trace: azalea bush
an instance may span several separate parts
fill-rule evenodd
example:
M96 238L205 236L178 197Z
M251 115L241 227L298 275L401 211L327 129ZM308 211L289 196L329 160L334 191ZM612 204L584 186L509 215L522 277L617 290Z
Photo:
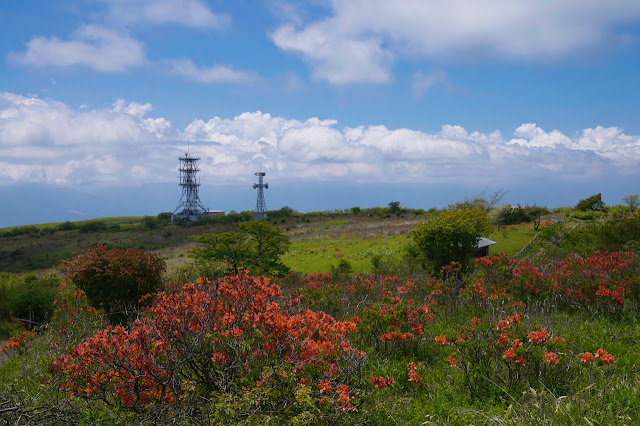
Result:
M97 245L68 260L62 260L57 268L72 283L79 289L85 292L91 304L98 308L104 308L108 314L112 314L114 322L123 322L135 316L141 297L147 294L159 291L162 285L162 275L166 267L165 261L157 255L140 250L128 249L108 249L106 245Z
M101 400L110 405L139 409L155 404L169 404L193 400L193 394L211 400L215 407L216 401L240 398L235 414L242 418L262 412L290 417L300 414L295 395L307 392L317 403L315 415L353 409L350 397L324 396L319 382L328 383L342 395L350 395L350 386L358 386L362 367L366 358L365 354L352 346L347 335L356 332L358 326L353 321L337 321L326 313L309 310L291 315L278 304L282 296L279 287L263 277L255 278L244 273L213 282L203 279L196 283L185 284L181 290L171 294L161 293L155 296L144 317L135 321L130 328L110 327L96 334L53 362L51 372L64 378L62 387L70 396ZM247 394L263 396L257 399L246 400ZM276 387L277 398L268 390Z

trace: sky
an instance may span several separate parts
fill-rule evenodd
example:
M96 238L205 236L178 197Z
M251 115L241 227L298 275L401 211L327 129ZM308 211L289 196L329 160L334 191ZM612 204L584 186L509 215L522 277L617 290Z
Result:
M175 209L181 194L178 184L178 158L186 152L199 158L200 196L205 206L215 210L254 210L256 202L255 171L265 171L267 208L276 209L286 205L301 212L387 205L391 200L413 208L441 207L479 192L509 191L503 202L567 207L598 192L607 205L621 204L623 196L640 193L640 3L636 0L294 0L0 0L0 200L0 227L111 216L152 215Z

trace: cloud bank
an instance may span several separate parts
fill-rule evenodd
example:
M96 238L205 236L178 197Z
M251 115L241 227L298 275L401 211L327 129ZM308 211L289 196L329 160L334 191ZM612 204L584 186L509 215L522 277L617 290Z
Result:
M330 16L301 25L299 22L284 23L271 34L272 40L281 50L300 55L310 68L312 77L337 85L365 83L385 83L391 81L393 64L400 59L424 59L437 62L483 62L496 60L510 62L547 62L602 51L609 51L635 41L635 35L624 26L640 20L640 3L626 0L542 0L534 1L488 0L455 0L423 2L411 0L332 0Z
M382 183L484 183L503 186L542 178L586 182L605 177L627 178L638 175L637 165L640 158L640 136L626 135L621 128L599 126L568 135L556 130L547 131L532 123L521 124L508 139L498 131L487 133L470 131L458 125L444 125L439 132L431 134L410 129L390 129L382 125L340 127L337 121L312 118L303 121L272 116L261 112L247 112L232 118L195 119L184 129L176 129L167 118L150 116L153 110L150 104L118 100L109 108L74 108L64 103L4 92L0 94L0 185L10 185L27 182L61 185L96 185L129 186L176 181L178 158L187 150L201 158L201 182L211 184L231 184L249 182L260 163L272 180L295 182L340 181Z

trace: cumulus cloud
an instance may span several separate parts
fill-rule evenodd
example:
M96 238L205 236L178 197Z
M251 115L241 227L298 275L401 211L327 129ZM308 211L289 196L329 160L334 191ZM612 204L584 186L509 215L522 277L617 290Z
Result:
M110 14L117 22L129 24L144 23L158 24L173 23L193 27L224 29L230 24L230 17L224 14L214 13L206 3L200 0L102 0L108 5Z
M60 102L10 93L0 93L0 174L0 182L43 182L64 185L78 184L131 185L159 182L172 182L176 179L177 157L188 150L201 158L201 182L210 184L246 183L260 163L273 180L299 182L325 180L337 180L394 183L483 183L506 186L518 182L530 182L540 177L562 179L585 180L607 176L638 175L637 165L640 158L640 136L627 135L618 127L596 127L582 130L571 137L557 130L546 130L533 123L521 124L508 139L498 131L483 133L468 130L459 125L444 125L439 132L432 134L405 128L391 129L381 125L342 127L335 120L314 118L299 120L276 117L259 111L244 113L231 118L214 117L207 120L193 120L185 129L176 129L167 118L150 116L154 110L150 104L118 100L108 109L74 108Z
M22 64L59 67L86 66L98 71L107 72L123 71L128 68L141 65L145 60L144 50L141 43L125 34L121 34L113 30L94 25L86 25L79 28L69 40L61 40L56 37L47 38L43 37L36 37L28 42L26 51L10 53L10 59Z
M380 46L380 40L365 39L356 37L350 38L344 37L331 31L331 25L321 24L309 27L299 32L292 26L284 26L277 29L272 35L272 39L280 49L301 54L303 58L310 66L312 70L312 77L317 80L325 80L336 85L343 85L357 83L385 83L391 80L390 66L391 62L391 54Z
M384 83L389 81L394 58L420 58L441 61L466 61L475 62L495 59L514 62L551 61L604 48L608 50L626 44L635 37L628 29L627 23L640 21L640 3L623 0L602 1L598 0L541 0L533 2L502 0L451 0L444 2L417 2L413 0L332 0L332 15L303 25L292 23L284 24L273 32L272 39L280 49L301 55L310 68L313 76L336 85L358 83Z
M184 76L192 80L202 83L216 83L229 82L245 84L250 84L256 81L258 77L255 73L235 70L229 67L221 65L215 65L208 67L199 67L188 59L176 59L168 62L174 73Z

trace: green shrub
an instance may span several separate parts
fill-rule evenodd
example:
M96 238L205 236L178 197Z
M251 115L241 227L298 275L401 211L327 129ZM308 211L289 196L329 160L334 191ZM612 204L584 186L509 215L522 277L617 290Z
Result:
M107 231L108 227L104 222L100 221L90 221L92 222L83 223L79 228L79 232L82 233L89 233L102 232Z
M28 274L22 278L22 283L14 289L10 297L13 317L32 321L42 324L46 323L51 317L53 311L57 288L60 283L57 277L53 274L43 278L39 278L32 274Z

